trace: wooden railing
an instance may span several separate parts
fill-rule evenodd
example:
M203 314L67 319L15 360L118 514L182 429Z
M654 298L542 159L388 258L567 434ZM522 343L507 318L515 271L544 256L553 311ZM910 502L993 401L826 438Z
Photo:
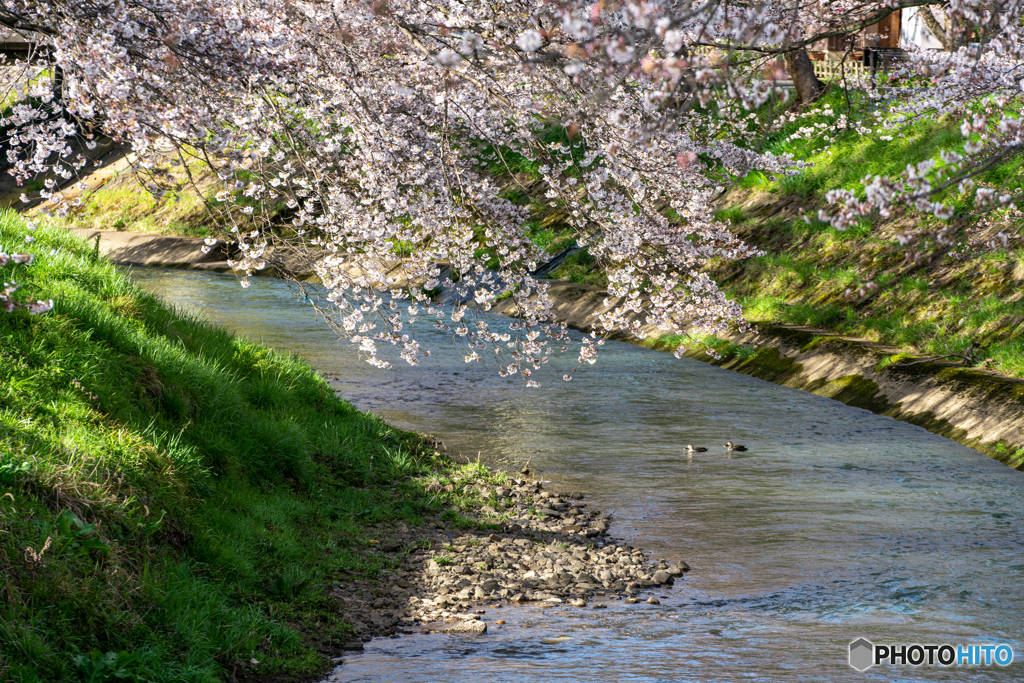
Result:
M812 62L815 74L820 80L827 81L840 80L845 76L846 78L855 79L870 75L870 68L858 62L850 61L838 61L816 60Z
M816 76L823 81L838 81L844 79L856 80L871 76L872 68L863 64L859 59L842 60L812 59L813 68ZM875 66L875 72L885 71L891 68L894 60L892 55L883 54L879 56L878 60ZM690 47L693 52L707 55L714 54L724 54L725 50L704 46Z

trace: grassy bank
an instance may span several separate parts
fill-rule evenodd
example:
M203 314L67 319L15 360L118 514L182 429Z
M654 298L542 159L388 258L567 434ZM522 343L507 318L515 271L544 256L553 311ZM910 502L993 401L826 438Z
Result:
M729 209L727 214L739 234L769 252L764 256L733 264L718 264L712 273L727 292L742 303L746 317L755 322L803 325L889 344L911 354L940 355L972 351L982 366L1024 378L1024 296L1020 290L1024 275L1024 250L1017 239L1004 248L973 248L961 246L958 253L938 252L931 261L909 262L893 238L899 223L870 230L839 232L819 225L809 226L793 214L785 196L763 194L750 199L760 210ZM875 282L880 289L858 293L866 282ZM1020 225L1009 228L1016 234Z
M317 674L354 632L327 588L345 577L371 581L400 562L369 543L381 522L416 524L466 500L462 492L427 492L417 473L452 469L414 435L403 433L339 400L324 381L303 362L235 336L168 307L135 287L121 272L59 229L40 228L35 244L24 245L26 230L15 213L0 214L0 245L30 248L39 257L33 266L11 265L0 269L3 281L18 280L22 294L57 300L55 310L40 316L0 313L0 651L0 679L15 681L218 681L233 675Z
M815 216L829 190L839 188L862 192L861 179L868 175L895 175L911 164L938 158L940 151L961 151L965 142L959 131L959 119L902 122L887 114L883 105L855 99L847 109L844 92L836 90L820 100L809 119L787 125L765 140L765 148L775 153L788 153L815 163L797 175L772 181L756 174L748 176L719 213L749 243L764 249L767 255L737 263L715 263L709 271L725 290L742 303L746 317L754 322L804 325L889 344L907 353L934 356L971 351L980 366L1024 378L1024 294L1024 246L1020 238L1024 223L1018 211L1003 211L985 216L975 216L972 194L952 189L941 199L954 207L954 245L940 244L933 239L938 220L907 209L888 218L862 222L857 228L840 232L815 220L805 221L800 210ZM998 165L976 178L978 185L1016 193L1024 187L1021 159ZM897 238L901 232L925 233L909 246L900 246ZM847 125L874 127L872 136L861 135ZM1000 232L1009 237L1005 246L996 238Z

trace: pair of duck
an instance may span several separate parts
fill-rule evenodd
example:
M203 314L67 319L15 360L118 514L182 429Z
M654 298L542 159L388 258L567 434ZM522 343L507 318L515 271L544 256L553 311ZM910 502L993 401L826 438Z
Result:
M732 451L742 452L748 450L747 446L739 445L735 445L730 441L725 444L725 450ZM691 444L687 446L687 453L704 452L708 450L706 447L695 447Z

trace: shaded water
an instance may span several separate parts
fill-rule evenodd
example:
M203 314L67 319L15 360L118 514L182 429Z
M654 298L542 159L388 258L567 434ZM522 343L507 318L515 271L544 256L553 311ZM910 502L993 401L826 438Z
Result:
M528 457L555 489L585 490L593 507L616 512L612 533L665 559L685 559L694 569L671 590L659 591L661 606L610 604L606 610L527 607L491 611L485 619L509 622L481 637L417 635L371 642L364 653L348 656L331 681L464 681L472 675L486 681L596 681L1023 680L1024 574L1024 476L972 450L909 425L799 391L623 343L608 343L597 366L534 391L477 365L465 366L459 353L430 338L433 356L421 365L383 373L355 359L348 344L335 341L279 281L257 277L246 291L229 276L180 271L136 270L135 280L168 300L201 310L210 321L301 355L322 371L340 373L338 387L348 400L400 426L438 434L450 448L499 466L520 466ZM862 636L877 643L1011 644L1018 662L1007 668L876 667L859 674L846 665L847 643ZM720 446L728 439L751 446L751 452L726 455ZM711 447L689 459L681 450L688 442Z

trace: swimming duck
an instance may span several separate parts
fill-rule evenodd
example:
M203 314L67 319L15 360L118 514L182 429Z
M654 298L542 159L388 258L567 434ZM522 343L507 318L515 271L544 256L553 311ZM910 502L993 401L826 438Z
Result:
M731 451L746 451L749 449L745 446L741 445L735 445L730 441L725 444L725 449Z
M689 444L686 449L688 453L701 452L706 452L708 449L705 447L695 447L691 444Z

